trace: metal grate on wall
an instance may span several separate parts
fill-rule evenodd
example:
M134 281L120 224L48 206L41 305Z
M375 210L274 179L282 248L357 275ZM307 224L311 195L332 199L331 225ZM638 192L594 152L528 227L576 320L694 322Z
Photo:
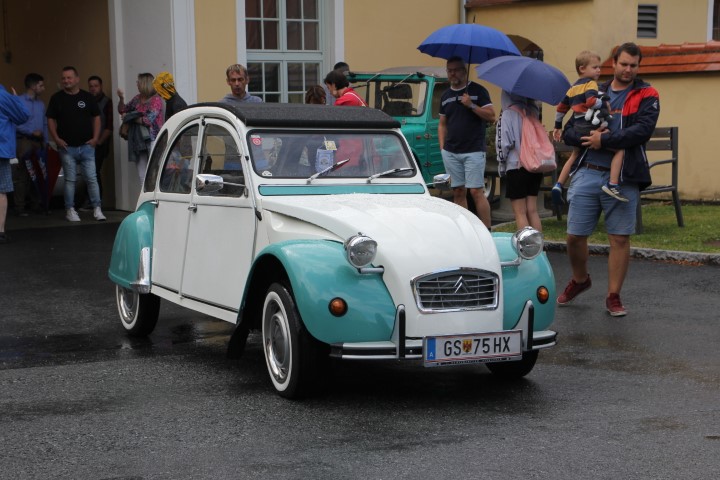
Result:
M639 38L657 38L657 31L658 9L658 5L640 4L638 6L638 13L637 36Z

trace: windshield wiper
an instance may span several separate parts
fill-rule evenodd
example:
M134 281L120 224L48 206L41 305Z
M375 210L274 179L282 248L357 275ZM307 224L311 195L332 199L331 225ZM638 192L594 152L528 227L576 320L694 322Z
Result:
M372 175L371 176L367 178L367 183L371 183L372 180L378 178L388 175L407 171L413 171L414 169L415 168L407 167L403 167L401 168L396 168Z
M340 168L350 161L350 158L346 158L348 159L341 160L326 168L314 174L307 179L307 184L311 184L313 180L319 177L330 173Z

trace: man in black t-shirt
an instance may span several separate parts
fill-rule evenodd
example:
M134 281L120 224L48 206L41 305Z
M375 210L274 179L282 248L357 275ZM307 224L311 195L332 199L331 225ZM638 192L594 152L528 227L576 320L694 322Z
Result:
M445 171L450 174L454 200L456 204L467 208L466 189L469 189L475 203L478 216L489 229L491 225L490 206L484 194L484 178L486 159L486 144L485 133L487 122L495 122L495 112L487 90L479 84L468 81L466 65L460 57L453 57L447 60L447 70L450 88L442 94L438 135Z
M73 66L63 68L61 80L63 89L52 96L47 109L48 129L50 136L55 143L62 162L65 183L64 198L67 221L79 222L80 218L74 207L75 186L78 165L86 182L94 217L98 222L106 219L101 209L101 201L95 164L95 148L100 137L101 123L99 108L93 96L88 92L79 88L80 77Z

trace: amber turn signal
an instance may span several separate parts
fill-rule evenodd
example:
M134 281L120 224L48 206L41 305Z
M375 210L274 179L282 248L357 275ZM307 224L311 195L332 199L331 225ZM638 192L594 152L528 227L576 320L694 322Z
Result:
M341 298L336 297L332 299L329 303L328 307L331 314L337 317L343 316L347 311L348 307L346 302Z
M548 301L549 297L549 292L547 288L543 286L542 286L537 289L537 297L540 303L544 304Z

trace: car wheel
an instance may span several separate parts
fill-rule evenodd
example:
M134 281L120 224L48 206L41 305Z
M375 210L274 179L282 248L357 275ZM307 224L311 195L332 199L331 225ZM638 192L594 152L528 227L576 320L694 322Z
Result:
M539 351L535 350L523 352L522 360L518 361L513 361L490 363L486 363L487 368L498 378L508 380L517 379L525 376L531 372L537 360Z
M116 299L119 314L123 325L129 335L140 337L149 335L154 329L158 320L160 304L160 298L152 294L140 294L133 290L116 285Z
M309 333L304 326L291 294L285 286L274 282L267 291L262 312L262 329L263 349L270 378L277 392L283 397L294 398L305 396L315 387L321 370L319 361L322 357L318 343Z

